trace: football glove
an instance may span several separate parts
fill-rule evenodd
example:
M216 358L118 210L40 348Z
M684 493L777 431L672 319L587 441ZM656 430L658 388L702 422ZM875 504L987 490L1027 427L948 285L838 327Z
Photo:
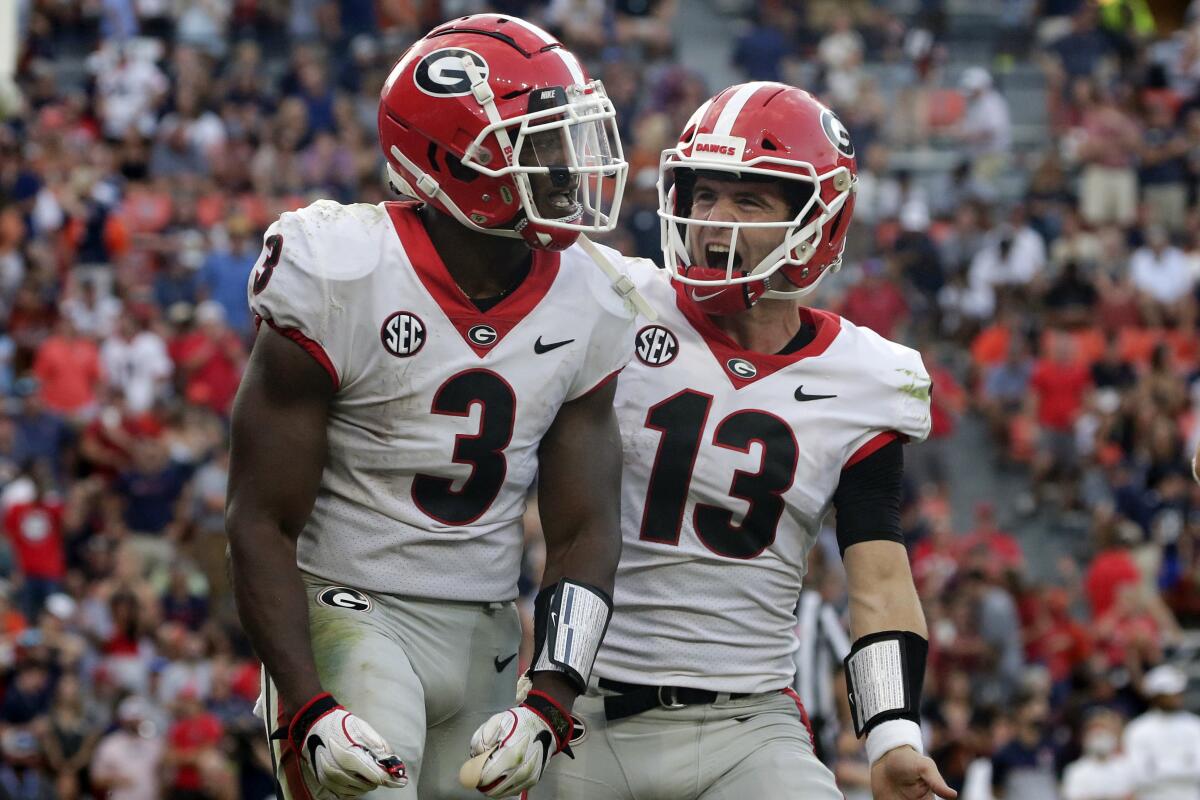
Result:
M305 781L315 800L331 800L357 797L378 787L403 788L408 783L405 765L392 751L382 736L363 720L349 712L327 692L313 698L293 717L286 734L300 760Z
M573 724L569 715L546 694L534 690L521 705L492 716L471 736L470 751L473 758L490 752L480 770L476 788L490 798L512 797L534 786L541 777L551 756L566 749L571 736Z

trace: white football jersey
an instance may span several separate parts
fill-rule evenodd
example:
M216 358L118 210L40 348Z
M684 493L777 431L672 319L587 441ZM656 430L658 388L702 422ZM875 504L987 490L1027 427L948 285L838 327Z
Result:
M435 599L497 601L515 598L523 535L521 522L527 492L536 474L538 445L563 404L596 389L625 365L631 355L635 313L578 245L560 253L535 251L530 272L520 286L487 312L480 311L456 285L427 236L412 203L347 205L323 201L284 215L267 231L264 251L249 280L249 303L259 317L306 348L331 374L337 387L328 421L328 456L315 506L298 542L298 563L303 570L331 582L372 591ZM617 265L625 260L609 251Z
M808 557L844 467L900 435L919 441L928 435L930 380L918 354L827 312L804 308L800 313L816 326L815 340L794 354L766 355L743 351L703 314L677 304L677 292L663 271L634 269L635 283L661 316L654 324L643 321L636 335L635 356L622 375L615 399L624 447L622 514L623 548L614 595L615 611L594 670L601 677L643 685L669 685L748 693L782 689L792 684L795 612Z

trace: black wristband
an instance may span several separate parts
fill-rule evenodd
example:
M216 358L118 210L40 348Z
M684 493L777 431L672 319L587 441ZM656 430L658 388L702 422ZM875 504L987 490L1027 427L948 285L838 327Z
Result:
M319 719L331 711L342 707L331 694L326 692L318 695L308 701L294 716L288 727L287 737L296 748L300 748L309 730Z
M563 750L570 741L573 730L573 719L554 700L544 693L536 690L530 692L523 705L536 713L545 720L550 727L556 739L556 752Z
M897 719L906 719L919 724L922 688L928 652L928 641L912 631L886 631L866 635L856 640L844 662L850 708L856 736L861 737L881 722ZM875 645L895 643L891 648L873 649L870 663L865 663L860 653Z

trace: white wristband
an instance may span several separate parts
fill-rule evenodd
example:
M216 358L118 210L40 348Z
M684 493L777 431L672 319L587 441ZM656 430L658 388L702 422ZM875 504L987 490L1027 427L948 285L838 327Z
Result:
M920 726L911 720L898 719L881 722L871 729L866 736L866 748L869 764L873 765L876 761L892 750L904 746L911 746L919 753L924 754L923 738Z

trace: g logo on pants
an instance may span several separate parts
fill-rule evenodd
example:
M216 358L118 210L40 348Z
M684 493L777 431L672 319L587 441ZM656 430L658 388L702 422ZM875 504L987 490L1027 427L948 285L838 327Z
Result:
M373 606L372 600L363 593L353 588L338 586L330 586L320 591L316 598L318 603L330 607L369 613Z

